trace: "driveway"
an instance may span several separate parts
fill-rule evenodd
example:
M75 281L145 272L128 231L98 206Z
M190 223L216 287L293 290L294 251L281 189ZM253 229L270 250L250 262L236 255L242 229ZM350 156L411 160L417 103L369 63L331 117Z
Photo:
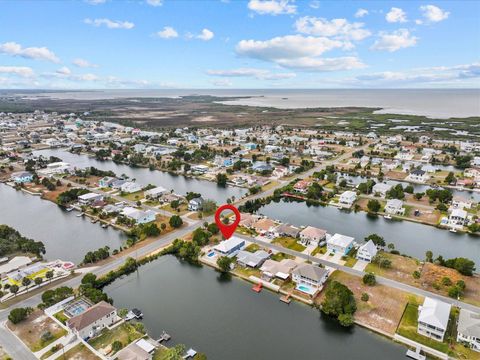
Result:
M365 268L369 263L369 262L362 260L357 260L356 264L353 267L354 270L362 271L363 272Z

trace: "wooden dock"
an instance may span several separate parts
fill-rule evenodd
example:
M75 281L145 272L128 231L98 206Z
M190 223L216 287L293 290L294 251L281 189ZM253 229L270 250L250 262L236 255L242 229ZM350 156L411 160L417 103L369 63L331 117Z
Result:
M291 299L291 294L288 294L284 295L279 298L280 300L281 301L287 304L290 304L292 300Z
M255 285L252 288L252 290L258 293L261 292L262 288L263 288L262 283L259 283Z
M159 343L163 342L164 341L166 342L170 340L171 338L171 336L167 333L164 331L162 331L162 333L160 337L157 341Z

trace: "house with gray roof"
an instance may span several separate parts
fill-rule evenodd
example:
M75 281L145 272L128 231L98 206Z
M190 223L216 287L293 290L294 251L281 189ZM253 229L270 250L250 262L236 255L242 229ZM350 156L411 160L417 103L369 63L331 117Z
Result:
M297 284L295 289L311 296L315 296L321 288L326 281L330 272L324 268L323 268L309 264L302 264L292 271L292 280Z
M480 314L476 313L470 311L465 309L461 309L458 320L457 329L457 342L459 342L467 345L473 350L480 352Z
M426 336L438 341L443 341L448 324L451 308L451 304L446 303L432 298L426 297L422 306L419 306L418 323L417 332L422 335Z
M237 263L242 266L247 267L256 268L262 265L270 256L270 254L263 250L258 250L254 253L247 251L242 250L237 253Z

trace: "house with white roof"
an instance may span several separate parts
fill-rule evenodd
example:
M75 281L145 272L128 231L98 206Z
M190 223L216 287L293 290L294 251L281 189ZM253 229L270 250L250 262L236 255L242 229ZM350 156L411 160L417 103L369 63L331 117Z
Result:
M155 221L156 217L156 213L154 211L150 210L145 211L141 210L131 207L125 207L121 212L122 215L126 216L126 217L134 220L138 224L143 224Z
M89 193L88 193L78 196L78 200L80 204L85 205L87 205L91 204L96 201L100 201L103 200L103 196L104 195L91 192Z
M164 194L168 192L164 187L158 186L156 187L145 191L144 194L147 199L156 199L160 197Z
M126 181L128 182L123 183L120 188L121 191L127 193L132 193L137 192L142 190L142 187L136 183L134 182Z
M460 309L457 327L457 342L465 344L469 346L473 350L480 352L480 314L464 309Z
M384 198L385 198L387 193L392 187L392 185L384 183L376 183L372 188L372 192L373 194L377 194Z
M235 236L232 236L230 239L222 241L212 249L218 254L216 255L223 256L232 257L237 255L237 253L245 247L245 240L242 239Z
M448 324L451 308L451 304L446 303L432 298L426 297L422 306L419 307L417 332L420 334L438 341L443 341Z
M468 213L465 210L461 209L453 209L450 214L448 218L448 225L453 228L457 228L461 229L465 225L467 221L467 217Z
M359 247L356 257L359 260L368 261L366 262L371 262L374 256L377 254L378 250L376 246L371 239L368 242Z
M398 215L404 215L405 211L405 209L403 206L403 201L398 199L392 199L388 200L386 205L384 209L385 214Z
M356 200L357 196L355 192L349 190L344 192L340 195L338 204L343 207L350 208L351 208L353 204Z
M327 240L327 248L328 252L333 253L339 253L346 256L353 246L354 239L355 238L344 235L336 233L328 239Z
M256 268L262 265L270 256L270 254L263 250L258 250L253 253L248 251L240 250L237 254L237 263L243 267L247 267Z
M260 269L262 272L262 277L269 281L274 278L278 278L282 280L286 280L290 277L290 273L298 266L298 263L291 259L283 259L279 262L274 260L268 259L263 264Z
M429 178L429 176L426 171L418 169L412 170L409 174L406 179L409 181L420 183L425 183Z

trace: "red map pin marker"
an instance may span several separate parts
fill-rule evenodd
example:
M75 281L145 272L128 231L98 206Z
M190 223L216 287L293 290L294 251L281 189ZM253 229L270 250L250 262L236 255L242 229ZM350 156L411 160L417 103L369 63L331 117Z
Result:
M232 236L236 229L240 221L241 217L240 213L237 208L232 205L228 204L227 204L220 206L217 210L215 214L215 221L219 229L223 235L225 239L228 239ZM225 210L232 210L235 215L235 220L233 224L227 225L222 222L220 218L221 213Z

